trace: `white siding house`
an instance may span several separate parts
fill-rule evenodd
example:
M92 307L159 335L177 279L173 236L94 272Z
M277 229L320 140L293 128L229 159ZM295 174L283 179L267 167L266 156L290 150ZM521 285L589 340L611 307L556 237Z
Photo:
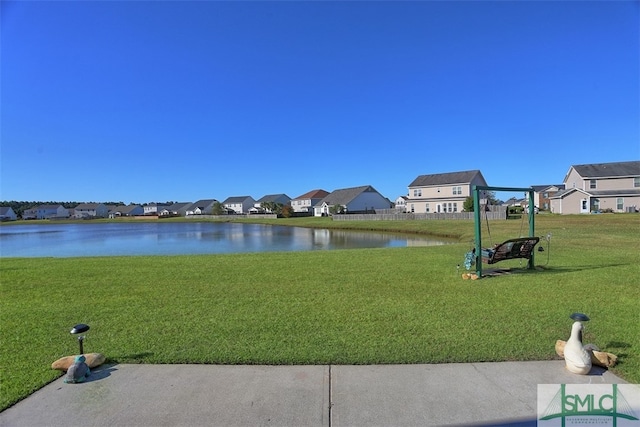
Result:
M248 214L250 210L254 205L256 201L250 196L234 196L226 199L223 203L224 207L236 214Z
M313 207L321 201L325 197L330 193L326 191L321 189L317 189L308 192L291 200L291 205L294 211L300 213L308 213L313 214Z
M332 208L340 208L345 213L374 213L376 209L387 209L391 208L391 202L371 186L363 186L336 190L324 197L314 208L314 216L326 216L332 214Z

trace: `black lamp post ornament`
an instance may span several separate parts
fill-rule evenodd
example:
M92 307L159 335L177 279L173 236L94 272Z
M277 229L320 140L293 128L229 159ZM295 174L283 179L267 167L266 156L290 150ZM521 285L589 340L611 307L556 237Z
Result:
M85 324L77 324L71 329L70 333L73 335L79 335L78 337L80 355L84 354L83 347L83 342L85 338L85 335L80 335L86 332L91 328L87 325Z

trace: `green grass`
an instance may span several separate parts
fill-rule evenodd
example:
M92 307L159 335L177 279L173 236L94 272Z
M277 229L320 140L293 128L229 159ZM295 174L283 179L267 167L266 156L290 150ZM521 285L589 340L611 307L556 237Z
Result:
M536 253L539 271L471 281L461 279L455 265L461 264L473 236L472 221L332 222L327 218L281 219L264 223L423 233L457 238L461 243L446 246L275 253L187 256L0 259L1 282L0 309L0 410L9 406L61 375L49 367L55 359L76 352L79 344L68 332L75 323L90 324L84 351L104 353L110 362L124 363L311 364L432 363L554 359L554 341L568 338L571 312L586 312L592 319L586 325L585 339L620 357L614 372L631 382L640 383L640 215L602 215L568 216L540 215L536 217L538 235L552 234L550 252ZM519 235L521 221L491 222L491 240L498 241ZM506 261L499 265L517 268L520 261Z

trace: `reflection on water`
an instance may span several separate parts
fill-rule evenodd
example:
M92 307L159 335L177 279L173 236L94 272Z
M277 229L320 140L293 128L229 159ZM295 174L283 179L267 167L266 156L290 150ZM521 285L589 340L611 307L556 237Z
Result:
M414 235L410 236L386 233L349 231L252 224L218 223L107 223L27 225L0 226L0 257L67 257L90 256L210 254L252 252L328 250L335 249L398 247L442 245L449 242Z

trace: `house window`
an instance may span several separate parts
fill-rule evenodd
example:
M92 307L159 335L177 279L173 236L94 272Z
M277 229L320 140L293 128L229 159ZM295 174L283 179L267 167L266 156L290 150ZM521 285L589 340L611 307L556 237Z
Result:
M413 212L414 214L415 210L414 204L411 204L411 208L410 210L412 214Z
M634 177L634 187L640 187L640 177Z
M549 194L548 192L544 192L543 194L543 198L547 199L548 197L549 199Z
M617 201L617 206L616 204L617 210L622 211L624 207L624 199L622 198L617 198L616 203Z
M597 188L596 185L596 181L595 179L591 179L590 182L590 187L588 188L592 189L596 189Z
M414 189L413 192L413 196L416 197L420 197L422 196L422 192L421 189Z
M462 193L462 187L460 186L454 186L453 189L453 194L456 195L461 195Z
M455 201L453 204L453 212L457 212L458 211L457 204Z
M426 213L429 213L430 211L430 207L429 203L426 203L425 208L426 206Z

